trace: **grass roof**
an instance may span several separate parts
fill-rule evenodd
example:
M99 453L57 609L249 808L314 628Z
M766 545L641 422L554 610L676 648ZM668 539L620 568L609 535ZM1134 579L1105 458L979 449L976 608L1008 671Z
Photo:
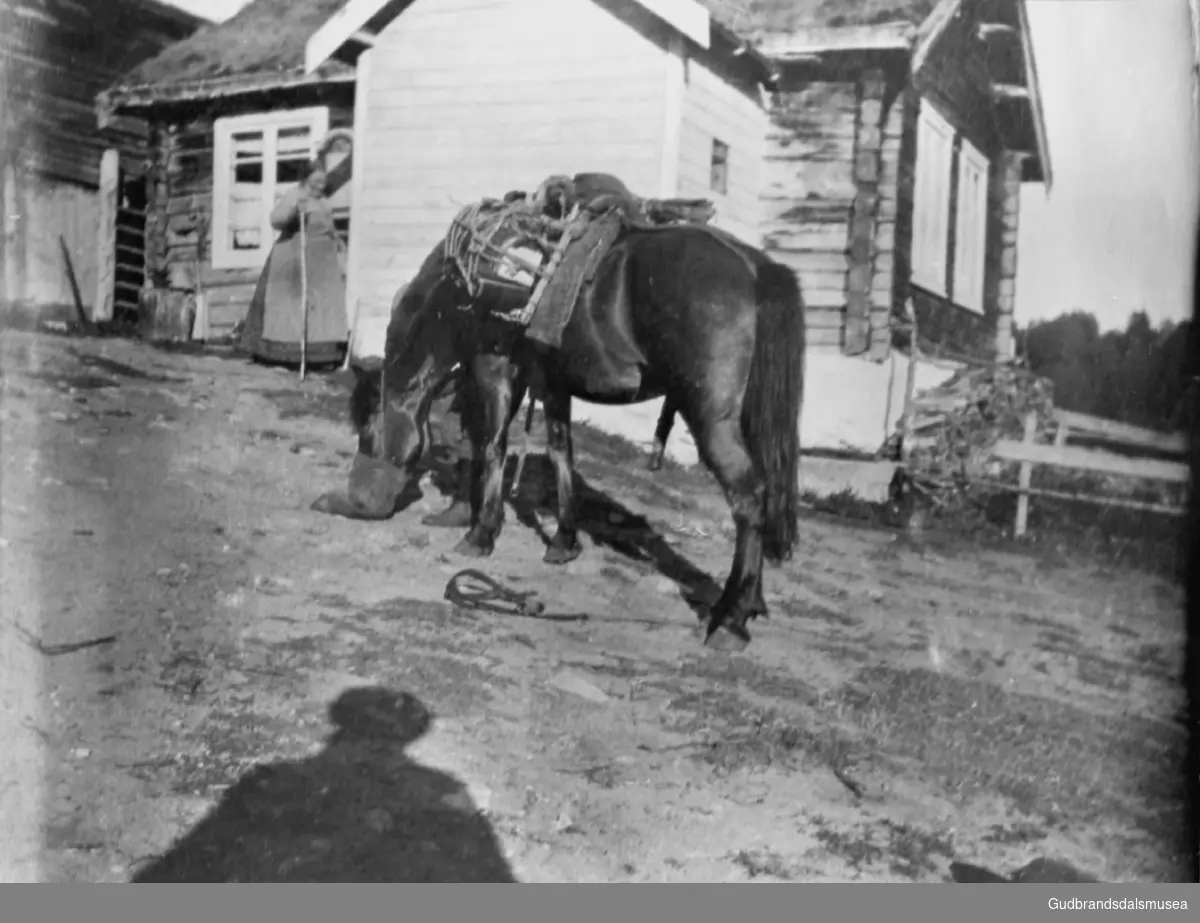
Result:
M281 77L295 75L303 71L306 42L344 4L346 0L254 0L227 21L205 27L130 71L111 89L116 92L137 87L169 88L174 85L185 85L208 81L231 83L237 77L256 78L277 75Z
M784 34L811 28L825 29L872 26L896 23L919 25L928 18L939 0L699 0L722 25L746 38L754 38L768 34Z

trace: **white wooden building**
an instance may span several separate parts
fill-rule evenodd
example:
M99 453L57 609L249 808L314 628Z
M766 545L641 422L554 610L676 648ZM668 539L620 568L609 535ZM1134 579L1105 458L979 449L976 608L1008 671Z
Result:
M370 47L357 57L354 225L349 254L348 304L355 321L356 352L378 352L390 305L398 284L412 275L464 203L516 189L532 190L548 175L597 171L615 174L643 196L704 196L715 200L718 224L749 241L758 240L764 145L768 122L762 85L770 72L764 59L744 51L731 32L711 26L706 9L689 0L418 0L405 6L378 0L353 0L309 40L307 66L316 69L371 23Z

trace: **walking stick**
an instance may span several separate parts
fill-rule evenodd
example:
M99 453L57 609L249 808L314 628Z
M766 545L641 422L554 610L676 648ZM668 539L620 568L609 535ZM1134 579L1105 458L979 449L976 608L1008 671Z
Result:
M304 381L306 377L307 354L308 314L308 288L306 252L307 248L305 214L301 203L299 219L300 223L300 261L301 283L302 319L302 329L300 375L300 380Z

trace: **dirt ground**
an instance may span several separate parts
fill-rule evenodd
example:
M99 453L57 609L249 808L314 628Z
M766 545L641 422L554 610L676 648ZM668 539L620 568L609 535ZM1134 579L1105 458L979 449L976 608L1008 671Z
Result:
M732 553L727 511L707 473L678 469L650 474L636 450L584 429L577 438L586 553L562 570L541 563L553 488L540 456L533 456L494 556L479 565L497 580L539 593L550 619L458 611L442 599L447 579L470 562L450 554L460 532L423 528L419 515L446 502L435 489L388 523L350 522L308 510L319 493L343 486L355 443L344 419L345 383L220 357L159 351L138 343L5 332L0 360L3 449L1 688L4 710L6 876L43 880L944 881L951 856L1008 870L1042 854L1067 860L1107 881L1180 880L1182 590L1158 578L1085 561L923 540L810 515L793 563L766 573L771 619L751 626L756 639L742 655L707 652L678 581L698 570L722 580ZM99 641L76 651L52 646Z

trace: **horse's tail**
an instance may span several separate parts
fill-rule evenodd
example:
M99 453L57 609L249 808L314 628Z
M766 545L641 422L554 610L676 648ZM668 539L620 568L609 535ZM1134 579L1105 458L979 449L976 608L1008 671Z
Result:
M775 565L789 558L797 538L798 472L800 450L799 419L802 402L805 335L804 307L798 281L792 269L769 260L759 260L755 291L757 308L755 345L743 407L742 427L753 462L766 483L764 534L764 554Z

